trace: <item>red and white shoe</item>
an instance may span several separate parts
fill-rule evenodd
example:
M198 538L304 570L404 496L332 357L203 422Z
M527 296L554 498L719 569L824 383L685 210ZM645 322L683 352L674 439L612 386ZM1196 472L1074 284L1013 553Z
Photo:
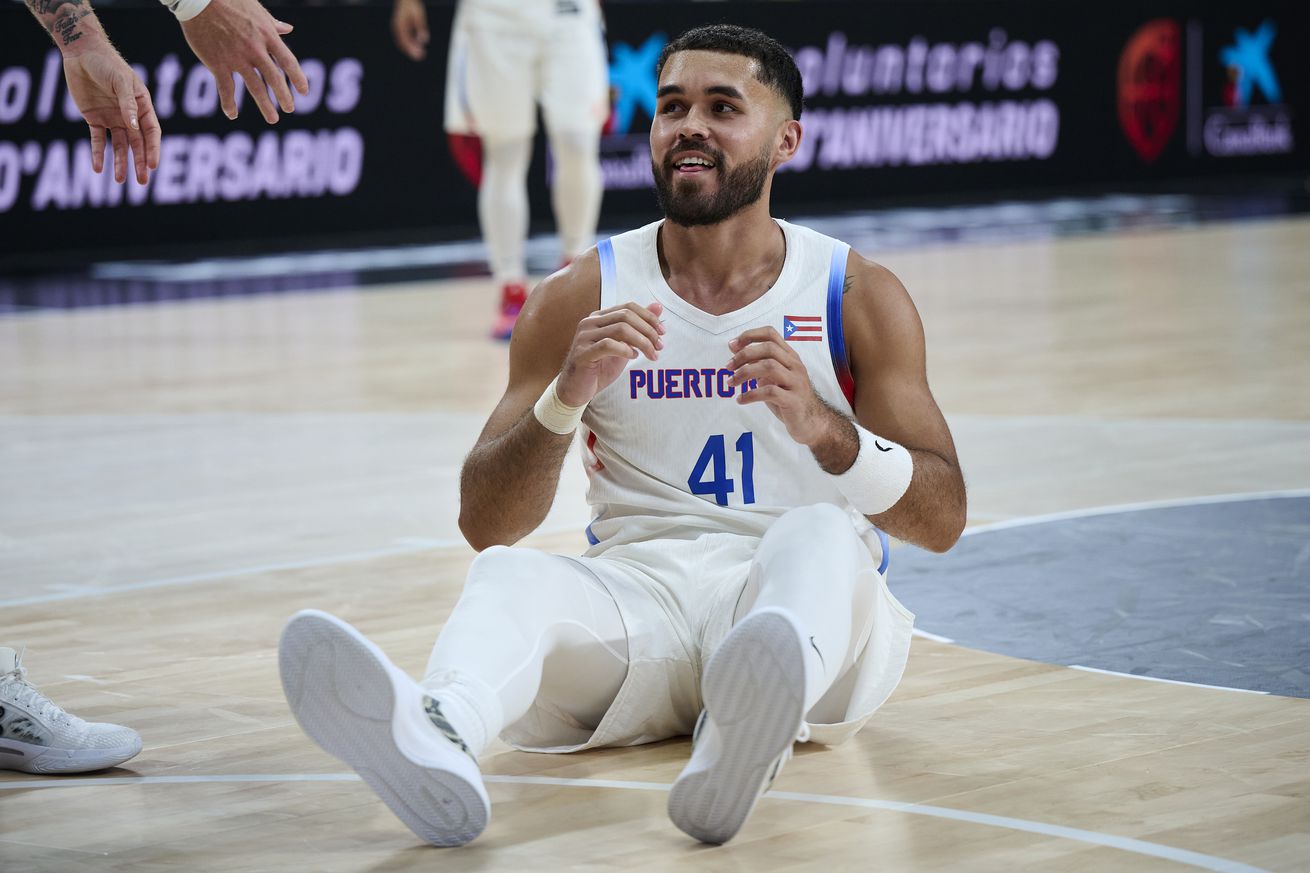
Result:
M511 282L503 285L501 289L500 312L492 328L491 337L498 340L506 341L510 340L514 326L525 302L528 292L526 284L522 282Z

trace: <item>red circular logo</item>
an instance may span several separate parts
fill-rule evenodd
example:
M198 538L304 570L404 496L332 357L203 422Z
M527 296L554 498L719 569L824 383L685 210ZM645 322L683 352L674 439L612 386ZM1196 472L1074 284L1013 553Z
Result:
M1181 97L1181 39L1179 23L1171 19L1157 19L1145 24L1135 32L1122 51L1118 67L1118 113L1121 126L1128 140L1144 161L1153 162L1160 155L1173 133L1179 117Z

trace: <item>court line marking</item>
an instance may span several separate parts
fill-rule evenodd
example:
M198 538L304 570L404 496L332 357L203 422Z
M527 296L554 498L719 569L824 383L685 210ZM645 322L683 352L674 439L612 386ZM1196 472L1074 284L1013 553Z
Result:
M1303 498L1310 497L1310 489L1287 489L1281 490L1235 493L1171 499L1094 507L1016 518L982 525L966 529L961 536L968 536L1013 528L1059 521L1159 509L1276 499Z
M1075 664L1067 666L1071 669L1123 678L1138 679L1163 683L1217 690L1221 690L1262 695L1268 695L1270 692L1265 691L1184 681L1146 675L1132 674Z
M936 806L853 797L772 791L764 799L770 799L906 813L1013 830L1076 841L1163 859L1221 873L1270 873L1263 869L1226 859L1155 843L1093 831L1009 817ZM356 774L258 774L122 777L77 780L60 778L26 781L0 782L0 790L91 787L149 784L187 784L261 782L346 782L361 781ZM488 783L669 792L670 784L618 780L574 779L555 777L486 775L483 779Z

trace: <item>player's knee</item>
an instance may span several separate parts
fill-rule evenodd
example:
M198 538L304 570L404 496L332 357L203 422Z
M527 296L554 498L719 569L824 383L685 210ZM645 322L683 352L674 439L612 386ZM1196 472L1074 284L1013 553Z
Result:
M530 580L540 576L542 570L541 563L546 556L534 549L496 545L481 551L470 567L465 586L466 590L495 588L499 593L512 593L512 589L530 584Z
M549 135L553 146L557 152L562 152L566 154L587 153L597 151L601 137L599 130L567 129L565 130L552 130Z
M832 503L820 503L793 508L786 512L774 523L773 527L808 538L828 538L832 536L855 536L849 514Z

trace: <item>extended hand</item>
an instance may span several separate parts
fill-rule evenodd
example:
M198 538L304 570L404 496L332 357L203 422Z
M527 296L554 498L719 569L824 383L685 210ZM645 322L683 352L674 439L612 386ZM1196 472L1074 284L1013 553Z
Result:
M429 38L426 11L421 0L397 0L393 9L392 24L393 35L399 49L414 61L420 61L424 59Z
M734 372L728 384L740 387L754 380L756 387L737 396L738 404L764 402L772 413L785 425L790 436L798 443L812 447L827 433L834 412L817 396L809 379L807 370L799 355L773 327L747 330L728 344L733 355L726 367Z
M287 76L301 95L308 94L308 82L296 58L282 40L282 36L291 32L292 25L277 20L256 0L213 0L200 14L181 24L186 40L199 60L208 68L215 79L223 112L230 120L237 117L233 73L240 75L266 121L271 124L278 122L278 111L269 97L267 87L272 88L283 111L289 113L294 111L294 100L286 81Z
M617 379L631 360L643 354L652 361L656 361L663 343L660 337L665 331L658 318L664 309L661 303L653 303L645 307L630 302L591 313L578 324L573 344L567 356L556 386L556 392L561 402L570 406L581 406L587 403L602 389Z
M161 130L149 93L141 80L106 39L93 48L65 55L63 62L65 78L70 93L90 128L92 166L97 174L103 170L106 132L110 134L114 157L114 179L120 183L125 181L129 143L138 182L145 185L150 171L159 166Z

